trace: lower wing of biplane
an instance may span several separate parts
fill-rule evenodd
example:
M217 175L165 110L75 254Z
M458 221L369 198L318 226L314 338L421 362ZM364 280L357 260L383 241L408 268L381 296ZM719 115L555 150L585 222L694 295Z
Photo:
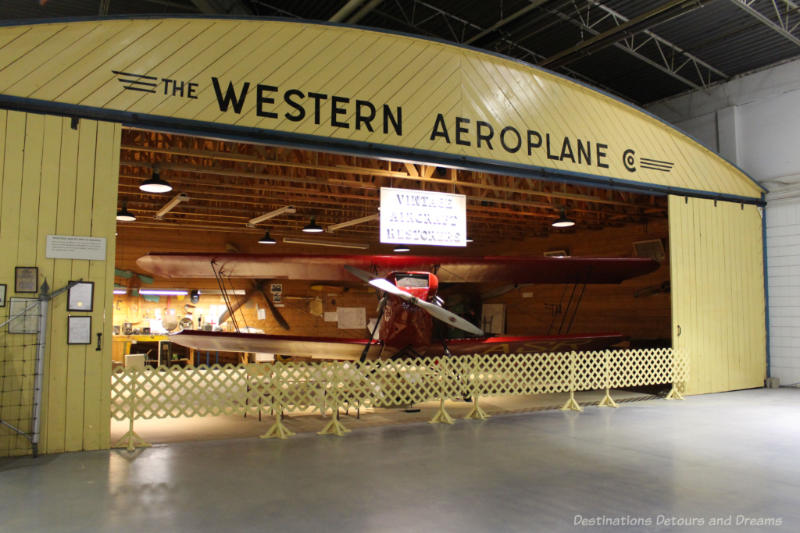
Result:
M198 352L248 352L267 353L314 359L359 360L368 345L366 359L390 358L397 354L397 350L368 339L311 337L183 330L170 336L170 341L193 349ZM624 336L616 334L597 334L592 335L534 336L500 336L480 338L447 339L447 347L450 355L528 353L544 353L603 349L625 340ZM444 345L434 342L419 355L436 357L444 355Z

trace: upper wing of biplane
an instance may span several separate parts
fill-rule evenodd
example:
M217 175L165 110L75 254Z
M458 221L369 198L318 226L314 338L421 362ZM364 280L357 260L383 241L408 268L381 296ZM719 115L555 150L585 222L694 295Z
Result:
M367 359L376 359L381 353L381 346L379 342L366 339L345 338L308 337L228 332L215 332L191 330L185 330L169 336L169 341L202 352L256 352L269 353L316 359L358 360L364 351L365 346L369 345ZM383 355L390 355L394 352L388 349Z
M168 278L209 278L218 275L227 278L276 279L292 279L322 281L353 281L353 277L344 266L353 266L380 276L396 271L426 271L435 273L442 283L510 282L515 283L617 283L656 270L659 265L657 261L647 258L526 257L463 257L441 256L355 255L283 255L160 253L140 257L137 261L138 267L155 275Z

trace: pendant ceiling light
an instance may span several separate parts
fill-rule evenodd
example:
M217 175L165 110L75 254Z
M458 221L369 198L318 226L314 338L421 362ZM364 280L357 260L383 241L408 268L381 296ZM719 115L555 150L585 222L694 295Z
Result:
M118 221L131 222L136 220L135 215L129 211L128 211L127 207L127 203L125 200L121 209L117 212L116 216L116 220Z
M564 209L561 209L559 218L552 223L552 227L563 228L571 227L575 225L575 221L567 217L565 213Z
M306 225L301 231L308 233L320 233L324 231L323 228L316 224L315 217L312 216L308 225Z
M400 246L396 246L393 250L395 253L405 253L410 252L410 248L406 246L398 245Z
M160 194L171 191L173 188L168 182L160 178L159 171L158 169L154 169L151 178L142 183L139 187L139 189L145 192Z
M257 240L259 244L275 244L278 242L270 236L270 233L268 229L261 239Z

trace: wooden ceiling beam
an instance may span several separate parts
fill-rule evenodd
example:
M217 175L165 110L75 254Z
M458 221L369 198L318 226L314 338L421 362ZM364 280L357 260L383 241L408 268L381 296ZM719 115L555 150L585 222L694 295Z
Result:
M178 150L165 148L149 149L125 144L124 149L167 154L182 157L197 157L224 161L245 162L250 164L294 168L300 168L325 172L347 173L370 176L379 176L433 183L450 186L454 183L452 177L445 179L431 177L436 167L424 164L422 174L413 175L409 172L402 172L372 168L367 168L348 165L319 165L281 161L269 161L250 156L231 154L220 152L205 152L194 150ZM459 180L456 172L456 185L464 187L531 195L552 198L637 207L641 205L631 201L620 191L621 200L608 199L590 195L569 193L563 184L563 191L538 191L515 187L495 185L490 182L490 176L485 173L474 173L481 176L482 183ZM249 175L258 176L258 173L205 167L198 167L194 165L177 165L173 163L158 163L158 168L189 171L188 168L203 170L225 175ZM143 167L153 167L153 162L133 161L124 157L121 162ZM514 178L506 176L498 176L501 178L518 180L518 184L533 181L525 178ZM412 163L403 163L407 167L416 170ZM284 179L301 180L305 181L305 178L294 178L284 177ZM330 182L341 182L341 180L328 180ZM318 182L326 179L319 177Z

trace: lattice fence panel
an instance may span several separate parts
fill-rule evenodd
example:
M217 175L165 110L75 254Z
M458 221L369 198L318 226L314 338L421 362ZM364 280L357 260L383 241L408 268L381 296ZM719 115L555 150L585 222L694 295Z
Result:
M348 362L299 362L212 366L147 368L143 371L120 369L112 375L112 417L121 421L132 416L140 419L244 413L254 414L260 411L313 411L325 413L338 407L382 407L417 404L431 400L479 396L537 394L686 382L689 366L686 358L670 349L645 349L589 352L483 355L443 358L410 358L360 363Z

